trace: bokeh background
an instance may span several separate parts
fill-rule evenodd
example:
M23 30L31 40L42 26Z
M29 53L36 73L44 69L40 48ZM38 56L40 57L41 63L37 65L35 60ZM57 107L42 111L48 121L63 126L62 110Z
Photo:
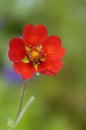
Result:
M7 123L8 118L14 119L16 113L19 100L21 86L24 84L21 78L13 72L12 68L12 64L9 60L7 55L9 40L13 37L17 37L22 36L23 27L27 24L31 23L35 25L40 24L44 24L48 29L49 35L58 35L62 38L63 44L67 51L66 55L63 59L63 64L64 62L63 68L56 77L50 77L42 75L35 76L30 80L28 82L28 86L25 95L24 101L24 105L30 96L33 95L35 96L35 101L27 112L24 117L16 128L16 130L86 130L86 0L0 0L0 130L8 130Z

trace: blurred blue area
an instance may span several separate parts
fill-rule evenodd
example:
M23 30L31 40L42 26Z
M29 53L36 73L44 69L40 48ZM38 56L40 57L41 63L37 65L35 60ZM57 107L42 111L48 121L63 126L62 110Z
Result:
M6 82L10 83L11 84L17 84L22 82L23 84L23 79L17 74L11 69L13 68L4 67L3 74Z
M86 0L73 0L71 1L65 0L14 0L16 1L9 0L1 0L0 3L0 54L1 52L0 59L0 130L7 130L7 119L10 117L14 118L16 111L19 97L20 93L20 87L23 81L20 77L13 72L11 63L8 58L7 52L8 50L9 40L13 37L17 37L21 36L23 31L23 27L27 24L31 23L35 25L40 24L44 24L47 28L50 35L57 35L61 37L63 46L65 47L67 51L66 55L63 59L63 68L56 77L50 77L42 75L35 76L29 81L27 89L25 94L25 98L24 102L26 102L28 98L33 95L37 98L31 107L16 129L17 130L29 130L27 129L34 130L86 130L86 59L86 4Z

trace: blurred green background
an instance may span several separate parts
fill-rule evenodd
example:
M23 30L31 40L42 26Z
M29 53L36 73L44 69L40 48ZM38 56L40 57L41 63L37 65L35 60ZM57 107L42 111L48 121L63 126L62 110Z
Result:
M31 23L35 25L40 24L44 24L47 28L50 35L58 35L62 38L63 44L67 51L66 55L63 59L63 64L64 62L63 68L56 77L50 77L42 75L38 76L34 76L29 82L28 80L28 86L25 95L24 101L24 105L30 96L33 95L36 97L35 101L27 112L24 117L16 128L15 130L86 130L86 0L0 0L0 58L0 130L8 130L7 124L7 120L10 118L14 119L16 113L19 100L21 86L24 84L20 77L13 73L12 69L12 65L8 58L7 54L9 41L13 37L17 37L22 36L23 27L27 24Z

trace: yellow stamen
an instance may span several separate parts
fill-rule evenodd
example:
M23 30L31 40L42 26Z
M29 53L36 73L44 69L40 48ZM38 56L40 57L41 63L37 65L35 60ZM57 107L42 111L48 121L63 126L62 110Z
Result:
M45 61L45 58L41 58L40 61Z
M36 50L37 49L39 52L41 50L42 46L41 45L37 46Z

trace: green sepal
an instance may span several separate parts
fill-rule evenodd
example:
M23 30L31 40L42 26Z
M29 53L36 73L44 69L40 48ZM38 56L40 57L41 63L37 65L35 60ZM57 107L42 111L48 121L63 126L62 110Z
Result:
M30 50L31 49L27 46L25 46L26 51L29 52Z
M37 72L38 68L38 63L35 63L33 64L35 69L36 69Z
M27 56L25 56L22 60L22 62L27 63L29 63L29 60Z

